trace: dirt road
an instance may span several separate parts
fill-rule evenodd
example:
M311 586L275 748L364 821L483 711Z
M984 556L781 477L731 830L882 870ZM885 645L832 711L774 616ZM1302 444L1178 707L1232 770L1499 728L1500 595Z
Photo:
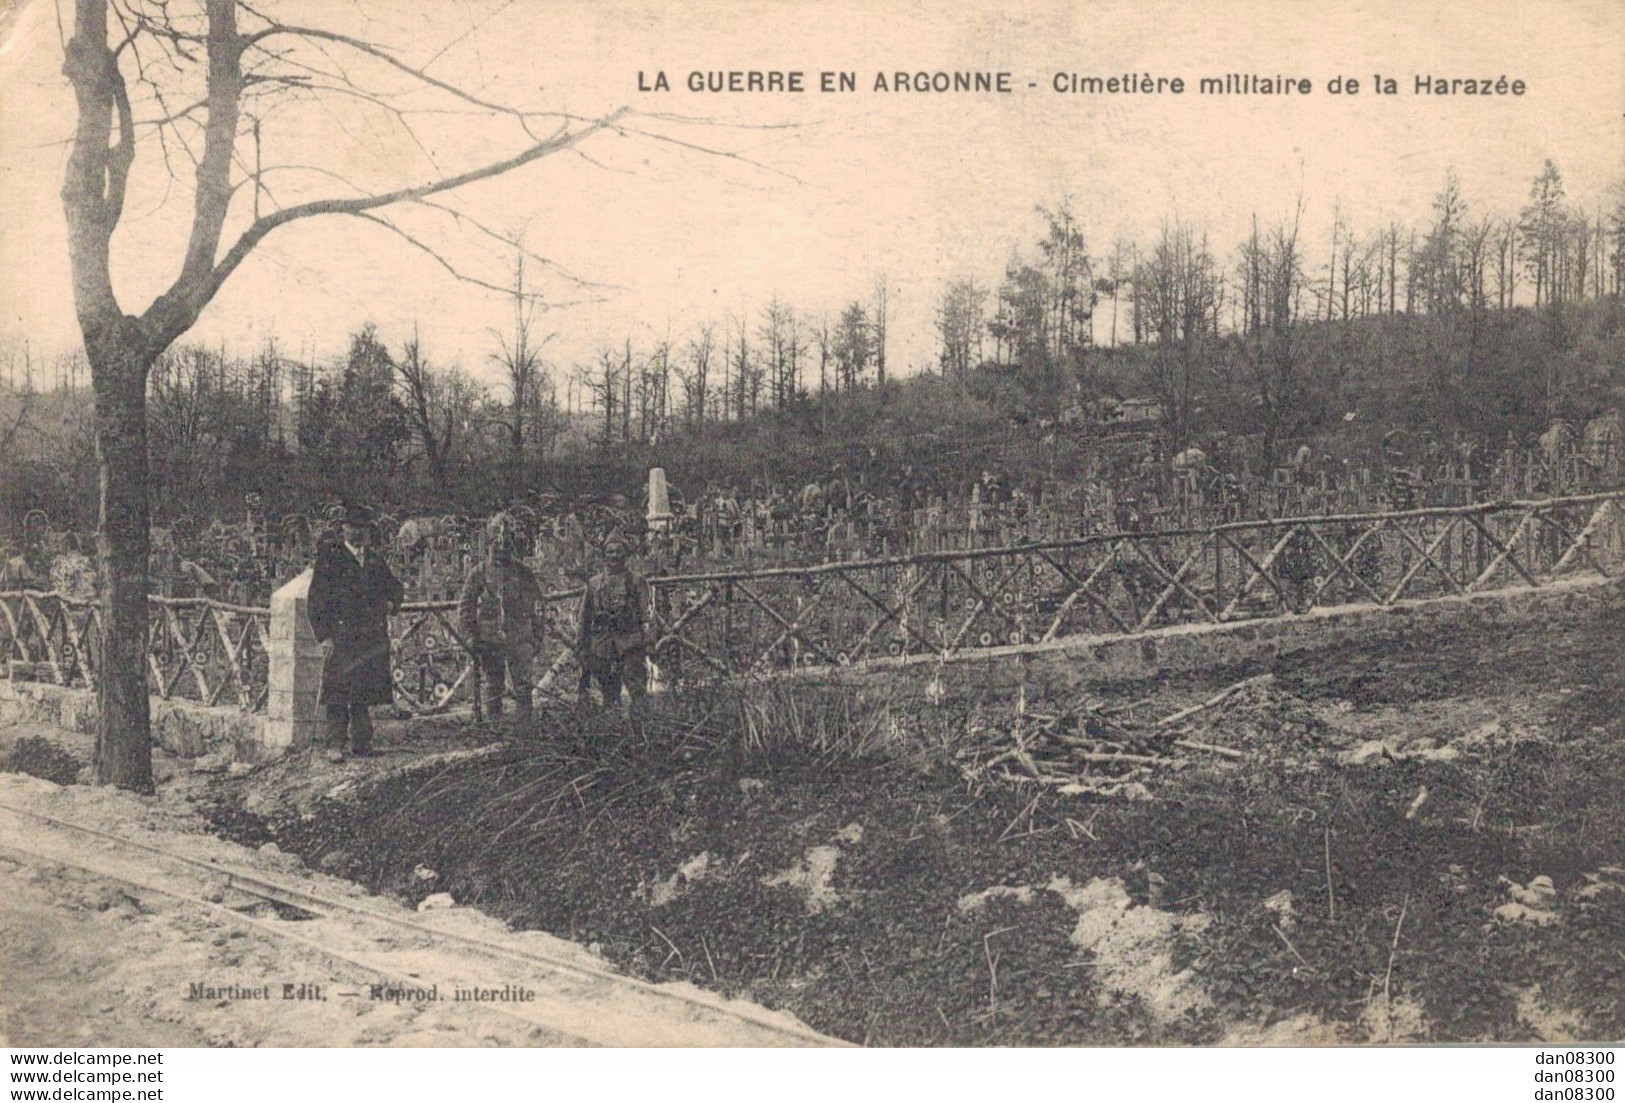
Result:
M0 774L0 1022L11 1045L414 1046L817 1044L817 1039L785 1017L759 1013L760 1021L801 1033L774 1032L736 1015L755 1011L679 985L664 991L603 979L605 965L586 951L541 934L513 936L498 923L456 907L421 916L337 879L299 871L297 862L269 847L256 851L198 834L184 809L152 799ZM339 906L307 910L268 900L185 859L296 887ZM157 854L46 823L12 809L88 825L166 852ZM537 964L537 954L565 964L562 970Z

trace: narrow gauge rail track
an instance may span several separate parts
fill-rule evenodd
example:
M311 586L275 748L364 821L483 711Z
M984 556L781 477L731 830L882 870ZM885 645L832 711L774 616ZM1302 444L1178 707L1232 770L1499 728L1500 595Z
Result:
M536 1005L485 1002L478 1005L585 1045L847 1046L846 1042L820 1034L792 1020L750 1010L558 957L458 932L447 931L299 887L258 872L240 870L32 810L0 802L0 811L184 868L184 876L205 877L210 888L293 909L316 921L336 917L492 961L502 966L527 970L522 979L543 989L547 996ZM390 954L334 944L341 941L317 924L272 922L173 884L160 883L162 876L130 866L112 870L85 860L85 855L24 846L15 830L0 831L0 848L31 860L49 862L169 898L355 968L405 989L464 978L430 978L389 960ZM597 1015L594 1006L612 1000L618 1004L613 1014ZM309 926L314 937L298 929Z

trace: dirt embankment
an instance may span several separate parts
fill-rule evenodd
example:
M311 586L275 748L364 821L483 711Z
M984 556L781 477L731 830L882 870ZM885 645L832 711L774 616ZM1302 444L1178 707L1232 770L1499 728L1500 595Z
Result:
M1577 624L1506 628L1498 638L1416 638L1394 646L1295 657L1276 666L1273 681L1234 695L1181 728L1187 739L1243 752L1240 758L1191 752L1184 766L1149 770L1143 799L1037 789L954 767L782 742L768 748L725 746L661 728L519 743L496 754L309 805L302 814L243 816L226 800L218 821L249 839L274 838L311 862L412 900L440 891L511 921L593 945L629 970L652 977L678 977L790 1010L817 1028L869 1044L1568 1039L1618 1037L1625 1025L1625 818L1617 794L1625 788L1625 611ZM1093 706L1127 717L1165 716L1259 670L1093 688ZM1010 703L978 703L985 724L1013 723ZM1056 704L1028 700L1029 715Z
M413 903L435 894L582 944L637 975L692 982L788 1010L818 1029L867 1044L1158 1043L1604 1039L1625 1034L1625 663L1625 609L1578 623L1504 627L1480 638L1418 637L1394 645L1294 656L1275 665L1092 688L1086 707L1142 727L1260 673L1275 676L1189 719L1180 736L1241 755L1189 752L1135 776L1145 792L1104 795L1012 781L951 753L898 755L884 740L845 744L798 714L793 738L660 716L639 728L555 718L549 734L392 776L332 773L300 756L247 776L189 783L216 828L254 846L270 840L317 868ZM1081 707L1077 703L949 701L931 707L976 714L986 729Z

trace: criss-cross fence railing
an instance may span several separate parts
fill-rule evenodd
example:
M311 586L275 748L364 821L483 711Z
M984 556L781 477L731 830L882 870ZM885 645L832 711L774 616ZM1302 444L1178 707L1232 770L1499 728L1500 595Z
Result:
M251 712L263 709L267 693L270 612L267 608L237 605L200 598L171 598L149 597L148 681L153 693L165 699L184 698L212 706L232 706ZM100 659L101 612L96 603L49 591L0 591L0 660L30 665L35 679L94 688Z
M234 605L201 598L179 599L149 597L148 685L156 696L256 712L264 709L268 693L271 616L269 608ZM99 662L100 608L93 602L42 591L0 591L0 665L25 664L29 679L94 689ZM474 686L468 646L456 627L455 602L406 603L391 620L392 663L397 703L414 713L432 713L467 699ZM574 685L574 627L581 590L546 594L541 611L539 648L543 686Z
M1362 603L1376 606L1511 587L1540 587L1586 571L1611 576L1625 571L1625 492L1532 501L1241 522L1203 529L1106 534L1066 541L754 571L651 578L654 659L667 685L785 671L964 653L1078 635L1123 634L1180 625L1215 624ZM150 683L159 695L259 711L266 699L270 610L205 600L151 598ZM0 592L0 658L30 665L32 676L68 685L95 685L101 615L94 604L36 590ZM391 621L396 702L416 713L438 712L470 697L475 684L467 643L458 630L453 601L407 603ZM536 684L546 692L572 693L576 682L575 627L582 591L575 588L545 595L537 644Z
M1379 605L1514 586L1541 586L1581 570L1613 574L1625 567L1625 493L1537 501L1241 522L1206 529L1106 534L1072 540L743 573L716 573L655 579L656 659L668 679L741 675L809 666L847 666L903 656L950 656L970 650L1041 642L1082 634L1122 634L1178 625L1220 623L1354 603Z

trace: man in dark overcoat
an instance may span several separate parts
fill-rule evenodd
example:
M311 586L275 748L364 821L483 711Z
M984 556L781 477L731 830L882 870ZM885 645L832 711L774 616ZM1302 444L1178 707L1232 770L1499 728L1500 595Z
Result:
M375 534L370 513L357 506L346 511L340 541L327 540L319 547L308 594L308 616L316 638L323 644L325 657L320 696L326 719L326 740L329 758L342 759L347 735L351 753L361 758L373 755L373 730L368 707L392 703L393 690L388 617L403 602L404 590L375 546Z

